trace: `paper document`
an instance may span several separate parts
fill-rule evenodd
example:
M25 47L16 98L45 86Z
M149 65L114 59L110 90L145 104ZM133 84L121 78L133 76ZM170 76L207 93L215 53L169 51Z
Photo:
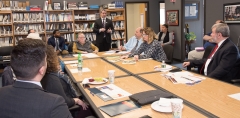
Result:
M82 72L90 72L92 71L88 68L82 68ZM73 73L78 73L78 69L70 69L70 72Z
M187 72L178 72L172 73L170 72L166 74L166 77L172 81L172 82L176 84L179 83L185 84L190 83L196 83L200 82L206 78L204 77L198 76L191 74L193 73Z
M228 96L237 100L240 100L240 93L238 93L229 95Z
M64 64L74 64L78 63L78 60L74 60L70 61L64 61Z
M101 91L105 93L109 96L114 99L117 99L130 96L131 94L128 92L124 90L113 84L111 84L107 85L98 87L95 88L97 88Z
M92 53L88 53L86 54L82 54L82 56L89 58L93 58L100 57L96 54Z

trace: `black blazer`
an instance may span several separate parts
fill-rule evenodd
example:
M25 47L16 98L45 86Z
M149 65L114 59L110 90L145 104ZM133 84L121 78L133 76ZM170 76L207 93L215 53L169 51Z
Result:
M12 85L11 85L4 87L0 89L0 109L1 113L0 114L0 118L72 118L72 117L64 100L61 96L46 92L39 86L35 84L31 83L17 81Z
M96 20L94 25L93 32L96 33L96 43L98 44L103 42L104 34L105 33L107 42L110 43L111 43L111 33L107 33L107 30L110 29L112 30L112 33L114 33L114 29L112 21L110 19L106 18L105 25L105 30L106 28L105 32L100 32L99 33L99 29L103 28L103 25L101 17L100 19L98 19Z
M235 45L230 39L226 39L215 53L213 57L208 66L207 72L207 76L224 81L229 82L232 80L230 79L237 79L235 78L239 70L238 71L240 61L239 52L238 48ZM190 61L191 66L200 66L204 64L207 60L208 59L203 59L199 60L194 60ZM203 73L204 69L203 68L201 73Z
M41 83L44 89L49 92L55 94L59 95L63 97L69 108L70 107L71 107L75 105L75 103L74 99L69 96L66 96L68 95L64 92L68 90L66 90L67 89L65 85L64 88L61 82L61 80L58 76L48 73L47 72L41 81ZM65 90L64 89L65 87Z

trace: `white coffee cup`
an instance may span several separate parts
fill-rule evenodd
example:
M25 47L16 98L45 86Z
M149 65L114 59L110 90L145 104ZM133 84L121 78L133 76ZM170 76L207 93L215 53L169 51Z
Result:
M108 75L110 83L113 84L114 83L115 75L115 70L108 70Z
M175 98L171 99L171 104L172 110L173 118L181 118L182 116L183 101L183 100L178 98Z

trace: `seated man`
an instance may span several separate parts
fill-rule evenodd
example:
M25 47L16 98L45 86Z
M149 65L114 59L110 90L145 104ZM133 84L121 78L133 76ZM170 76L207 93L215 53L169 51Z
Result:
M75 41L73 44L73 53L79 53L79 52L83 54L88 53L97 53L99 49L93 44L89 41L86 41L85 35L83 33L79 33L78 35L78 39L76 43Z
M135 36L131 37L128 41L124 46L120 46L119 49L119 50L124 51L128 51L132 53L138 49L143 42L142 37L141 29L143 28L139 27L138 27L135 32Z
M61 96L54 94L49 93L43 90L42 86L40 82L45 74L47 66L46 55L46 44L41 40L25 39L27 40L20 40L17 46L15 46L11 54L11 65L12 69L16 76L16 81L11 85L4 87L0 89L0 118L72 118L71 114L64 100Z
M38 33L32 33L28 34L29 35L25 38L35 39L39 39L42 40L42 39L39 35Z
M202 59L203 56L205 51L199 51L193 50L188 53L188 58L189 60L193 60ZM211 33L206 34L208 35L204 35L203 40L205 40L206 41L203 47L204 47L205 50L208 46L213 46L217 45L213 42L210 41L212 40ZM225 23L221 20L217 20L215 23L215 24L220 23Z
M193 60L186 62L183 63L183 67L192 66L202 66L202 68L200 71L200 73L204 73L204 75L217 79L224 81L229 82L232 80L230 79L235 79L235 77L239 71L237 68L239 61L239 51L235 44L229 39L230 33L230 31L228 25L223 23L217 23L212 26L212 32L211 36L212 38L212 42L216 43L216 45L214 49L212 51L207 59Z
M58 54L68 54L68 52L69 51L65 50L65 42L64 38L61 37L60 32L59 30L54 30L53 32L53 36L48 39L48 45L52 45L55 49L55 52Z

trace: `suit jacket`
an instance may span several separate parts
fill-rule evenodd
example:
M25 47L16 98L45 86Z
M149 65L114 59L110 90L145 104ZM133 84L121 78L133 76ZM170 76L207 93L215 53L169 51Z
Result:
M238 48L235 45L230 39L226 39L218 49L215 53L210 62L207 69L207 76L218 79L223 81L230 82L232 78L233 79L237 79L234 77L237 75L240 61L239 52ZM203 59L199 60L194 60L190 61L191 66L200 66L204 64L207 60L208 59ZM201 70L204 71L204 69ZM203 73L202 71L201 73Z
M4 87L0 89L0 109L1 113L0 114L0 118L72 118L72 117L64 100L61 96L45 92L40 86L32 83L22 82L17 81L12 85L11 85Z
M63 87L62 82L61 84L61 80L58 76L48 73L47 72L43 78L42 78L41 82L42 86L44 89L45 90L46 90L51 93L59 95L63 97L69 108L70 107L71 107L75 105L75 101L69 96L67 96L67 94L65 92L67 88L64 85L64 88ZM66 88L65 89L65 90L63 89Z
M106 28L105 32L100 32L99 33L99 29L103 28L103 25L101 17L100 19L98 19L96 20L94 25L93 32L96 33L96 43L98 44L103 42L104 34L105 33L107 42L110 43L111 43L111 33L107 33L107 30L110 29L112 30L112 34L114 32L114 28L111 20L107 18L106 17L105 26L105 30Z
M61 37L57 39L59 39L59 47L62 51L65 50L65 42L64 38ZM54 36L53 36L49 38L48 41L48 45L52 45L54 48L56 46L55 41L55 40Z

